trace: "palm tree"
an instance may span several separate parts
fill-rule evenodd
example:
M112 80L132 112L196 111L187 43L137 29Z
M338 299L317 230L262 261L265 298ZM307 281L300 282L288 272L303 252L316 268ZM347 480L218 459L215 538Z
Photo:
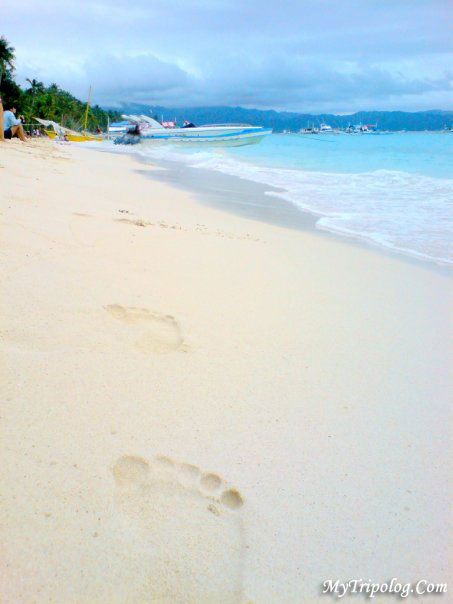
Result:
M0 40L0 85L4 75L6 74L8 69L12 72L14 69L14 64L15 58L14 51L15 49L9 45L9 43L5 37L1 35Z
M30 83L31 89L31 91L42 92L44 88L44 84L42 82L38 81L35 79L30 80L29 78L26 78L26 81Z
M35 79L31 80L28 78L26 78L26 81L30 83L31 87L32 95L32 101L29 119L28 121L30 125L32 122L32 117L35 100L35 97L37 92L41 92L44 90L44 86L42 82L40 82Z

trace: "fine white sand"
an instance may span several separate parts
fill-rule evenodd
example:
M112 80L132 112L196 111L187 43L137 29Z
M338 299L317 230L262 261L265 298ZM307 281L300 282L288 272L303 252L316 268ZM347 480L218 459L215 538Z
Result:
M1 252L1 341L3 398L0 421L2 469L0 476L1 509L0 596L1 603L120 603L124 602L296 604L330 600L319 591L322 581L356 579L447 582L449 442L448 311L452 280L437 270L309 232L298 232L233 216L197 203L190 195L143 177L152 170L130 158L64 144L0 142ZM421 601L440 602L434 595Z

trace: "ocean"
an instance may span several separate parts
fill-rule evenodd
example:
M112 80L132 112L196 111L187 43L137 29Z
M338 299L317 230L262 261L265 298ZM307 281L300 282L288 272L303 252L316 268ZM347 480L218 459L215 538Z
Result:
M265 194L274 198L272 203L292 204L299 211L313 215L316 228L342 236L368 242L375 246L441 265L453 265L453 232L452 217L453 195L453 133L404 133L376 135L324 134L320 135L276 134L269 136L259 144L240 147L204 147L200 145L147 145L127 149L158 165L162 161L167 168L174 162L196 169L222 173L269 187Z

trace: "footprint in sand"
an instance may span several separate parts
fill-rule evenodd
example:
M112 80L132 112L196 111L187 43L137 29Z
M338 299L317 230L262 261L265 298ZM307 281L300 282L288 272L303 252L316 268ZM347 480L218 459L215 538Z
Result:
M135 347L144 352L165 353L175 351L179 349L184 350L182 333L179 325L173 316L152 312L145 308L130 307L126 307L116 304L106 305L105 308L110 315L116 319L129 326L133 330L133 334L138 337L134 340Z
M143 227L151 226L156 227L156 226L162 229L169 229L183 231L184 229L178 224L170 225L162 221L157 223L147 222L141 219L117 218L114 220L117 222ZM121 212L127 212L127 210L118 210Z
M157 457L149 462L137 456L123 456L118 459L112 469L116 486L115 503L123 519L123 529L142 553L141 567L137 575L138 585L131 586L130 601L157 602L168 603L239 604L243 602L242 582L245 546L244 533L240 511L244 500L237 490L226 485L218 475L204 472L194 465L177 463L167 457Z
M134 219L122 218L118 218L114 220L117 222L129 224L142 227L146 227L147 226L152 225L152 223L144 222L144 221L140 219L132 220Z

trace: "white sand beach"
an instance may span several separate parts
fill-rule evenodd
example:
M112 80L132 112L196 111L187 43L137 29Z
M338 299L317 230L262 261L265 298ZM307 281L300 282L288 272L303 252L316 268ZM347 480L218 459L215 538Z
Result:
M451 475L449 379L451 278L439 270L311 232L296 231L242 218L198 203L194 196L151 179L153 169L128 157L55 142L0 142L1 280L1 343L3 398L0 421L2 469L0 476L1 509L0 600L4 604L55 603L295 604L333 601L320 590L325 580L419 581L448 582L448 480ZM421 598L419 602L447 602L435 595ZM351 594L340 601L362 601ZM373 601L394 601L388 594Z

